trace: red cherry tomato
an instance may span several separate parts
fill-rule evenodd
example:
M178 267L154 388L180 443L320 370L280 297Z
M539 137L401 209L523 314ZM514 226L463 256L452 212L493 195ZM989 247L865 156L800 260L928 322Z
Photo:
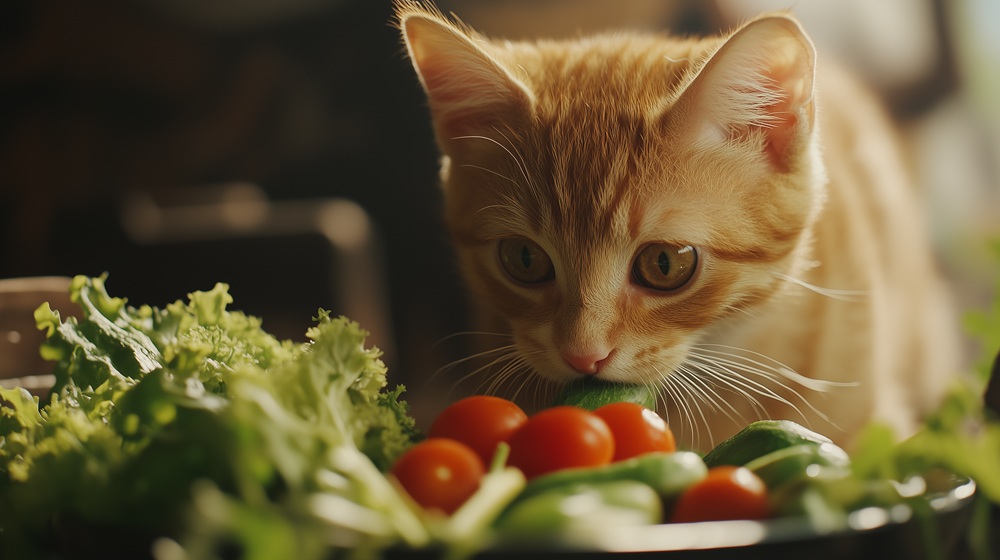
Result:
M513 434L509 442L511 450L508 464L520 469L529 479L545 473L567 468L599 466L610 462L614 452L614 441L610 428L602 419L591 412L575 406L557 406L537 413L530 417L524 425Z
M691 522L742 519L763 519L769 517L770 511L766 486L762 480L751 471L743 467L720 466L710 469L706 477L682 493L675 506L671 521L676 522Z
M459 508L478 488L485 471L483 464L476 453L466 445L450 439L436 438L425 440L414 445L398 458L392 468L391 472L414 501L426 509L438 509L449 515Z
M491 396L471 396L455 402L443 410L436 418L429 429L428 436L432 438L450 438L466 444L478 454L485 465L489 465L499 443L508 441L510 436L527 421L527 414L516 404L508 400Z
M614 438L614 462L651 452L672 452L677 450L674 436L667 424L656 412L636 403L628 402L617 402L597 408L594 413L605 421L611 430Z

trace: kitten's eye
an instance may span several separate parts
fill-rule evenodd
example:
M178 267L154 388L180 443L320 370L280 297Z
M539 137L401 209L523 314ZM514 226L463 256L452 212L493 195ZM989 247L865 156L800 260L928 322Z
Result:
M697 267L697 252L692 246L679 246L663 243L653 243L643 248L639 253L634 261L632 270L635 281L647 288L662 291L671 291L681 288L691 280Z
M503 268L513 279L523 283L533 284L543 282L554 278L554 268L551 260L539 245L525 238L502 239L499 244L499 255Z

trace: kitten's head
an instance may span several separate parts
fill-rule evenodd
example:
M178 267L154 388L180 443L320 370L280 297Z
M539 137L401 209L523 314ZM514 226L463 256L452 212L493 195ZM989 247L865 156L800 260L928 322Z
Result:
M520 354L541 375L561 382L586 374L607 379L648 383L667 375L683 363L689 348L709 331L771 300L784 284L779 275L796 273L822 194L822 173L814 145L813 48L796 23L785 15L756 19L728 36L694 41L632 34L606 35L563 42L518 43L491 41L437 13L409 2L399 5L400 26L413 64L427 93L437 139L442 152L446 219L466 276L477 294L510 322Z

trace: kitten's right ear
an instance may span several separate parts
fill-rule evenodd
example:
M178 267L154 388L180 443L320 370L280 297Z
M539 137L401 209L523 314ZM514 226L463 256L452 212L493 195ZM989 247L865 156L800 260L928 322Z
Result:
M453 139L478 132L482 134L490 125L514 116L527 114L534 99L529 89L475 42L483 41L451 23L439 13L427 10L413 3L399 3L397 10L400 28L410 57L427 95L439 141L446 150Z
M803 140L813 129L815 115L814 90L815 56L814 48L797 21L786 15L771 15L750 22L736 32L713 54L676 103L674 112L680 115L692 142L707 145L716 145L736 140L758 139L762 144L762 150L777 168L786 168Z

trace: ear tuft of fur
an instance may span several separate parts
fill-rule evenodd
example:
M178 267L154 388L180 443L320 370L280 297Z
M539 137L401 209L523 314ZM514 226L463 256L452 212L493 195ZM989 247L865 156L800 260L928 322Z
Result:
M445 143L452 138L469 133L508 112L526 110L531 106L533 97L528 88L491 55L484 39L459 24L453 23L435 9L428 9L414 2L406 1L396 3L398 22L410 59L428 96L434 122L440 139Z
M789 152L796 138L811 131L814 120L813 96L815 67L815 53L811 43L795 20L785 15L772 15L752 21L735 32L710 58L682 95L679 102L683 112L695 121L687 124L695 142L709 145L732 140L746 140L759 137L763 140L762 148L773 164L782 168L790 156Z

